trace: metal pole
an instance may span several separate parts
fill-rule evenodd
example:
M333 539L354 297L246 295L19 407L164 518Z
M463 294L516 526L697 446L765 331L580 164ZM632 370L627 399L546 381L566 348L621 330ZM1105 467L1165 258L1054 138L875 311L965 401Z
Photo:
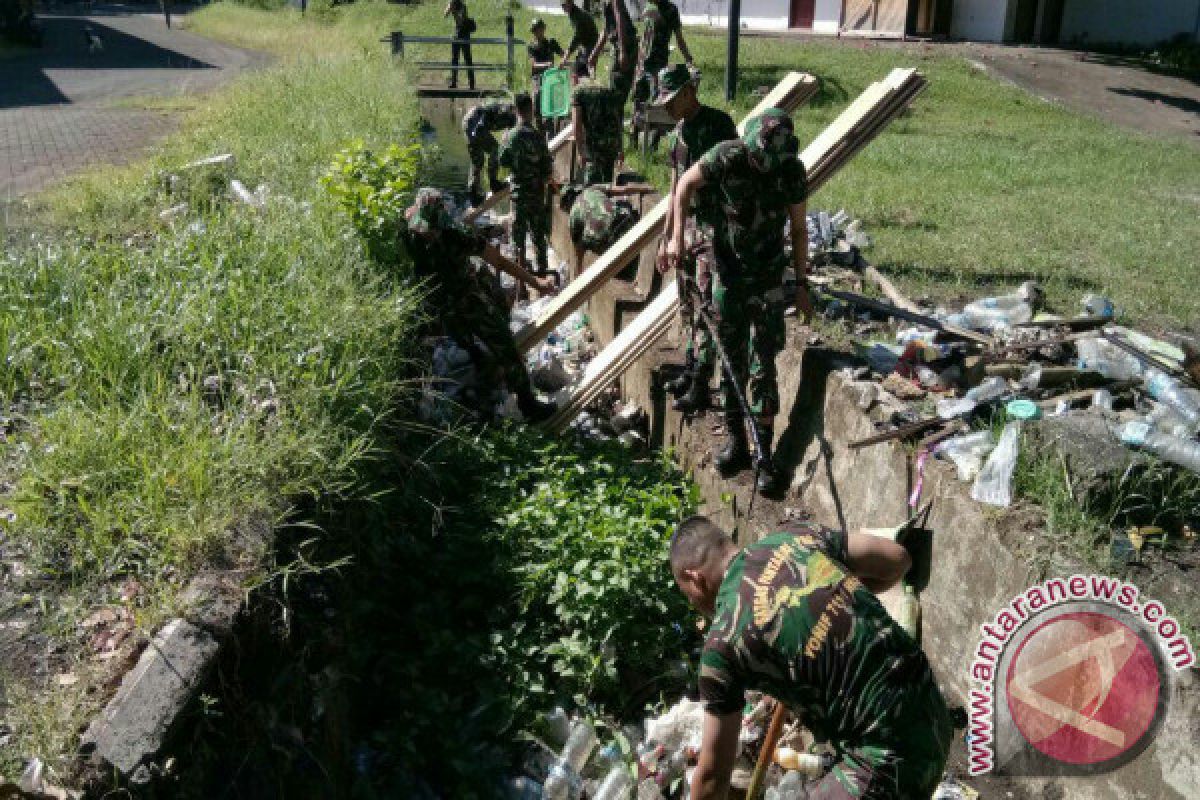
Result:
M514 19L511 14L507 14L505 18L507 45L507 64L508 68L507 77L507 83L510 90L512 88L515 76L514 73L514 35L515 31L514 26Z
M740 19L740 0L729 0L727 51L727 58L725 92L726 102L732 103L736 94L738 50Z

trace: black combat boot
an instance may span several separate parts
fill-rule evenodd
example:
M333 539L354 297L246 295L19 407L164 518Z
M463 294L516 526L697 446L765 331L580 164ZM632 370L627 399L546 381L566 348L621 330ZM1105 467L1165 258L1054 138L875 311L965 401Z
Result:
M550 418L557 410L557 405L541 401L534 395L532 391L528 389L517 394L518 407L527 422L534 423L542 422Z
M762 438L761 448L756 465L758 472L756 487L761 495L773 495L779 488L781 477L772 457L771 448L772 430L764 429L759 432Z
M715 456L715 464L722 475L729 475L748 467L751 461L744 421L739 417L726 419L726 423L728 439L726 445Z
M698 373L691 373L691 381L687 391L677 397L672 404L673 409L686 413L694 413L706 410L710 407L710 392L708 384Z

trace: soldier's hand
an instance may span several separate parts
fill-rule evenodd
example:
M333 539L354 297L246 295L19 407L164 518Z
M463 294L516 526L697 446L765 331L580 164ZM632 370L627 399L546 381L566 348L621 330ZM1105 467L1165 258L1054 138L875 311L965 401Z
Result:
M678 269L680 264L683 248L682 236L672 236L668 242L666 248L666 260L668 269L673 268Z
M666 249L666 238L660 240L656 253L656 257L655 261L658 271L665 274L670 268L668 261Z

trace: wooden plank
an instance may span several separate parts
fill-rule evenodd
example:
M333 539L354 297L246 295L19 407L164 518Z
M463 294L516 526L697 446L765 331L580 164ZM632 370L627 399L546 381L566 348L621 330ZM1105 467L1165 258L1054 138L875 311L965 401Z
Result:
M673 281L666 284L658 296L596 357L572 392L571 398L547 423L548 428L560 432L565 429L584 407L594 400L671 328L678 309L678 285ZM880 108L855 102L855 119L848 118L844 112L834 123L842 131L852 131L864 119L873 115L878 119L867 129L872 138L921 90L919 85L912 91L896 92L872 91L871 96ZM802 155L814 161L825 160L839 142L823 134L817 138L827 143L822 148L807 147ZM893 84L900 80L923 85L924 79L913 70L894 70L889 77ZM828 160L826 179L846 162L843 158ZM642 236L635 227L626 237ZM539 341L546 331L542 329L531 342ZM854 148L854 152L861 148L865 141ZM880 114L888 114L887 118L878 118ZM806 169L810 162L805 160Z
M612 247L603 254L586 270L562 291L537 319L516 335L517 346L525 352L542 340L559 322L579 307L628 263L635 253L646 247L660 233L665 221L669 198L664 198ZM812 97L818 89L817 79L805 73L792 72L788 74L747 116L738 127L740 132L746 121L770 107L779 107L791 111Z

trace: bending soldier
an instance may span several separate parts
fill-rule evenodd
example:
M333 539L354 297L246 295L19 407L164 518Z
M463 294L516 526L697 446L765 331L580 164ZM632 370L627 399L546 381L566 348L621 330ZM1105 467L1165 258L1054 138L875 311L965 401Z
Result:
M493 101L473 107L464 115L462 126L467 142L470 165L468 180L468 190L473 204L477 205L485 200L482 189L482 172L486 162L489 185L492 192L500 191L508 187L507 182L498 179L497 143L494 133L516 125L516 112L511 103Z
M530 235L536 252L537 274L544 275L549 272L547 240L550 230L550 208L548 204L548 192L552 184L553 163L544 136L534 128L534 121L532 101L529 94L520 93L515 96L514 104L518 120L517 126L509 130L499 151L499 163L510 170L511 199L514 216L512 227L512 241L519 265L526 267L526 236Z
M793 241L791 260L797 279L796 304L807 320L812 315L807 283L806 173L797 155L798 145L791 119L781 109L770 109L749 121L744 137L717 144L686 171L676 187L672 205L672 235L667 245L667 262L678 269L685 249L685 222L693 199L703 187L711 187L725 211L725 220L716 242L716 280L713 287L713 303L719 339L731 363L735 380L722 373L722 387L729 442L715 458L718 467L725 475L751 465L746 430L739 395L746 398L758 425L761 440L759 490L767 494L775 490L779 476L771 459L773 421L780 408L775 359L785 342L783 278L788 263L785 230L790 221Z
M427 281L431 323L469 352L482 379L496 386L503 384L516 395L521 413L530 421L545 420L555 411L553 405L539 401L534 394L526 367L509 330L507 310L488 283L490 276L481 275L470 263L472 255L543 292L554 292L552 279L535 277L506 258L478 232L466 228L452 218L444 195L436 189L422 188L406 214L406 225L402 237L412 259L416 276Z
M691 215L685 222L684 247L677 277L681 279L680 306L684 330L689 332L686 354L687 370L667 387L677 398L673 405L678 410L692 412L706 409L709 404L709 390L716 357L708 328L695 322L692 304L693 291L697 292L703 305L711 305L712 274L716 271L714 244L725 218L719 199L709 187L697 191ZM720 142L738 138L737 128L728 113L698 103L696 81L686 65L678 65L661 71L658 78L659 91L654 103L664 107L677 124L672 136L670 151L672 166L671 196L675 193L680 177L702 156ZM657 264L662 271L666 271L665 246L674 233L674 214L668 213Z
M602 184L611 182L618 164L623 162L622 113L624 100L615 90L601 86L592 80L580 83L573 94L572 103L572 122L579 162L585 184Z
M580 274L585 253L602 254L619 241L640 220L640 212L623 198L652 191L651 187L641 185L611 187L603 185L582 186L572 185L563 187L559 208L569 213L568 222L571 240L574 246L574 258L572 264L572 280Z

